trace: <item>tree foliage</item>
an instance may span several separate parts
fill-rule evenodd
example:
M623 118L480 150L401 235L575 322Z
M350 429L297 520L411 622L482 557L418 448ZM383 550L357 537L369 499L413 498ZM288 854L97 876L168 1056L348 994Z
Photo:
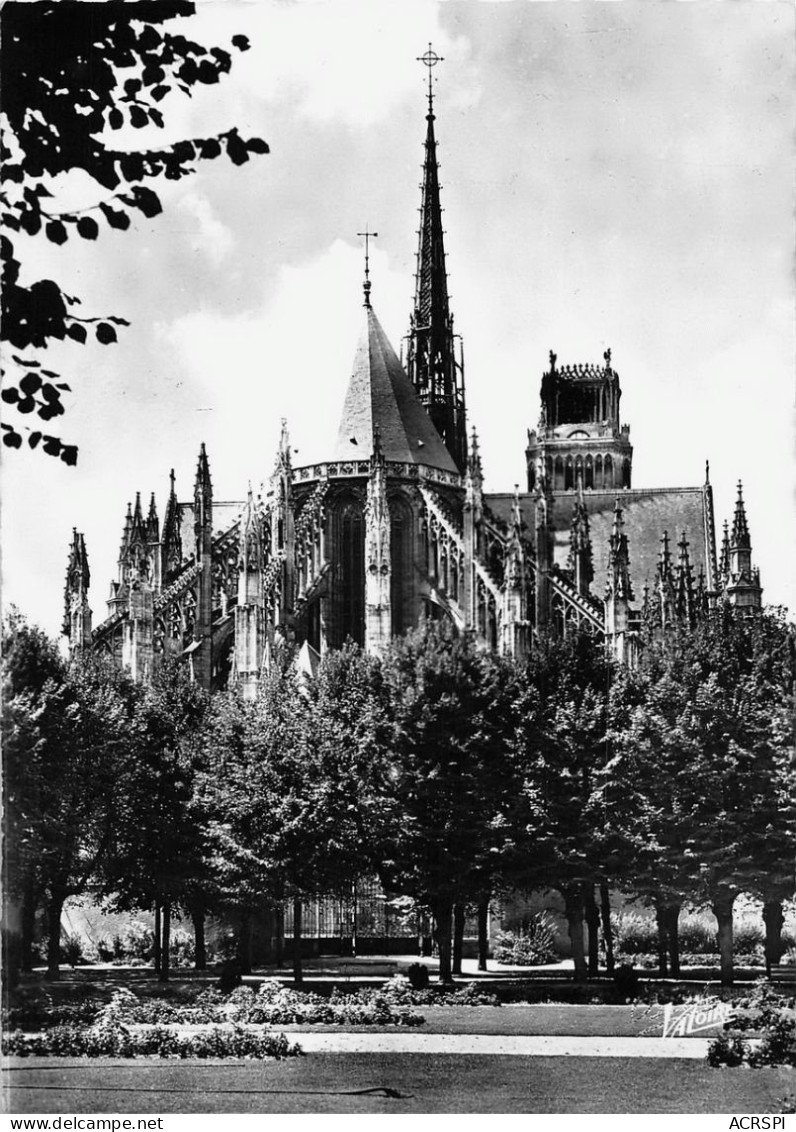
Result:
M511 665L479 647L471 636L458 636L443 625L429 625L393 642L384 661L385 704L390 727L383 784L390 810L380 874L389 889L406 894L433 910L440 956L440 979L450 979L452 905L477 901L490 892L501 856L515 836L511 815L520 789L513 759L516 687Z
M173 20L193 14L196 5L181 0L84 2L80 0L10 0L0 15L0 72L2 76L2 128L0 154L3 163L2 216L2 337L15 352L8 354L2 399L35 425L2 423L4 445L19 449L25 431L28 445L74 465L78 447L51 433L51 423L65 412L62 394L71 388L35 354L54 340L86 343L90 334L103 346L117 342L117 327L129 325L120 316L81 313L79 297L67 294L53 279L26 280L19 248L20 238L41 236L58 246L75 236L93 242L103 232L128 230L135 212L150 220L162 211L160 196L147 182L158 178L177 180L195 171L198 163L225 154L236 166L269 149L260 138L243 139L234 127L214 137L196 138L149 149L127 149L113 144L114 131L165 125L162 101L175 92L189 96L196 84L216 84L231 69L231 52L218 47L206 48L178 33ZM96 185L96 202L82 210L63 211L57 195L64 174L85 173ZM233 36L232 46L241 52L249 47L245 36Z

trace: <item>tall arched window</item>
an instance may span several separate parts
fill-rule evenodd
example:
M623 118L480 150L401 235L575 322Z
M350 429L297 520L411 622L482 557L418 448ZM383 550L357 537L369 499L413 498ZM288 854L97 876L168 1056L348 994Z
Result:
M339 531L338 558L340 585L338 608L339 617L338 622L337 645L341 644L349 637L359 645L364 645L365 627L364 609L365 597L364 552L364 522L361 502L352 499L343 503L339 512Z
M391 523L391 541L390 545L391 565L391 618L393 635L399 635L413 627L414 621L412 604L413 598L414 554L414 527L411 506L404 497L397 495L389 498L389 504Z

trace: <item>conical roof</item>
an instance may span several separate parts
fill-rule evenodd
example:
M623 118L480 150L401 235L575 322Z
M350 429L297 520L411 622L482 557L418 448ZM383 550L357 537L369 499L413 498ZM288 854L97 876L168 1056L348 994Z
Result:
M387 461L421 464L459 474L456 465L417 396L373 309L367 304L365 330L357 347L340 423L335 454L335 460L368 459L373 453L374 432L378 431L384 456Z

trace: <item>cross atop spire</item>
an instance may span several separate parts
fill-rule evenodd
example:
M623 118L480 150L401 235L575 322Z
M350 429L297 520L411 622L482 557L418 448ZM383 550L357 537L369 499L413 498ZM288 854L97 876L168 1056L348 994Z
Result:
M442 59L429 47L428 53L418 59L429 69L429 107L425 145L414 307L411 315L406 356L408 374L416 391L461 473L466 471L467 451L463 363L460 344L456 344L449 302L436 141L434 127L432 69Z
M437 55L432 48L431 42L429 42L427 51L422 57L417 57L417 61L422 62L426 67L428 71L427 79L428 81L428 89L429 117L433 119L433 82L432 71L433 67L444 60L444 57Z
M365 262L363 287L364 295L364 305L370 308L370 298L371 284L369 278L369 239L378 237L378 232L373 231L369 231L367 223L364 231L356 233L360 237L364 237L365 243Z

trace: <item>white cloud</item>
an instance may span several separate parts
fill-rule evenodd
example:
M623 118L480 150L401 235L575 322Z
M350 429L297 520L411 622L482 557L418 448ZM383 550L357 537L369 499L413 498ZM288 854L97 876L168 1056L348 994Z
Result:
M216 266L220 265L234 244L232 232L216 216L207 198L196 192L188 192L179 200L178 207L192 223L190 228L193 232L189 242L193 249L202 253Z
M270 473L275 455L280 418L286 417L295 449L294 461L298 466L328 457L332 449L357 339L363 324L361 290L363 263L361 250L338 239L320 256L299 266L282 267L273 296L262 304L229 316L205 309L156 328L159 339L173 354L173 368L190 384L201 419L214 477L225 495L239 495L248 479L258 482ZM371 250L373 304L397 352L407 313L406 278L391 269L386 254Z
M249 36L252 50L235 58L232 82L241 89L246 88L265 101L288 98L295 102L298 113L314 120L342 122L359 127L386 119L403 99L421 90L424 74L419 64L413 69L406 61L423 54L430 40L437 52L460 63L470 55L466 38L453 38L440 27L440 6L437 0L411 0L398 4L391 0L305 0L290 5L268 2L252 4L212 3L200 4L190 32L203 42L226 43L231 29ZM458 75L462 91L469 87L460 66Z

